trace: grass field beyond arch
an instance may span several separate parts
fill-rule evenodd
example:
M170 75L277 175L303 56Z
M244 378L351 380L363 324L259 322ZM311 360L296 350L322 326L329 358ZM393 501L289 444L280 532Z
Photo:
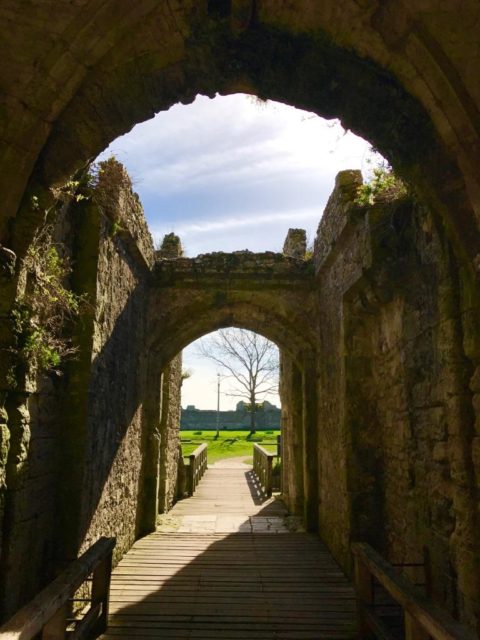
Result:
M208 443L208 462L213 463L219 460L227 458L244 456L253 457L253 443L259 443L269 451L276 452L277 448L277 436L280 435L280 430L263 431L259 431L252 436L248 430L235 431L226 430L220 431L218 439L215 430L197 430L184 430L180 431L180 436L182 444L182 454L185 456L193 452L201 443Z

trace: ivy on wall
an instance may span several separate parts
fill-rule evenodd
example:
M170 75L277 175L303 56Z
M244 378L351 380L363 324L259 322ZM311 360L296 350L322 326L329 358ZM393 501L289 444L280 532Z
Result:
M52 224L45 223L36 234L22 262L21 268L24 281L24 293L17 300L11 312L16 343L16 354L18 361L25 371L57 370L63 361L75 353L76 349L66 330L67 324L79 316L86 302L85 297L76 294L68 288L68 277L71 272L71 263L62 245L54 241L54 230ZM15 376L13 371L10 382L14 384Z

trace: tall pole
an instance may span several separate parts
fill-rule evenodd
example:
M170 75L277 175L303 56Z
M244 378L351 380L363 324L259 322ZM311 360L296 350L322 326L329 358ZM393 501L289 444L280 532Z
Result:
M219 436L220 420L220 373L217 373L217 426L217 430L216 434L217 440Z

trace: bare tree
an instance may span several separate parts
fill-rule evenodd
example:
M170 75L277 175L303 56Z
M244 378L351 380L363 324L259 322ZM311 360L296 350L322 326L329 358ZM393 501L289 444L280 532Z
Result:
M279 353L276 345L261 335L244 329L231 328L222 329L198 342L198 353L216 363L226 373L225 377L231 378L232 386L227 395L246 399L250 407L251 434L256 432L256 413L258 401L268 394L278 392Z

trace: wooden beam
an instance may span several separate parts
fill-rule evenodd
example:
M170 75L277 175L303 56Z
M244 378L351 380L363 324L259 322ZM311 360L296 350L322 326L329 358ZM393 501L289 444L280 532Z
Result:
M63 615L62 611L69 599L103 558L112 553L115 543L115 538L108 538L102 537L79 558L73 562L48 586L0 628L0 640L30 640L40 633L46 625L48 635L43 637L55 640L65 635L54 635Z
M437 605L430 601L406 578L401 574L368 544L362 543L353 543L352 550L356 562L361 562L364 566L405 610L406 622L412 631L409 639L421 640L430 636L434 640L478 640L477 636L469 629L455 620ZM419 633L427 635L415 635L416 629L420 629Z
M66 634L66 623L68 612L67 604L64 604L60 609L59 608L45 625L42 634L42 640L65 640Z
M354 580L357 598L357 614L358 634L359 640L366 640L372 637L370 626L366 614L367 608L373 605L374 600L372 575L366 566L358 556L354 557Z

